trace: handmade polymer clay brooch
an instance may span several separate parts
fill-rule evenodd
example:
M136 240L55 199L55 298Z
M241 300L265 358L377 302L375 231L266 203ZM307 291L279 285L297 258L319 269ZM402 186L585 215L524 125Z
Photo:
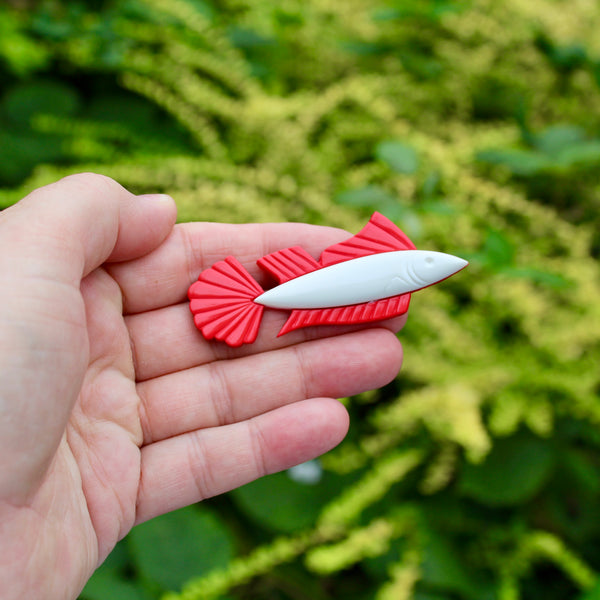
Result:
M258 266L276 279L280 284L265 292L236 259L230 256L202 272L197 281L190 286L188 294L195 325L207 340L217 339L233 347L255 342L264 308L292 311L278 335L307 326L326 324L351 324L377 321L401 315L408 310L411 293L444 280L465 267L469 263L461 258L440 252L417 250L412 242L395 224L379 213L374 213L365 227L356 235L323 251L318 261L300 246L280 250L265 256L257 261Z

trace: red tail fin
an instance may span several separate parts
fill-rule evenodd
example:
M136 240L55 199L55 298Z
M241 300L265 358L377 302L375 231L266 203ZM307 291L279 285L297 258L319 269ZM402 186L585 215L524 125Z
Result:
M214 265L200 274L198 281L191 285L188 292L195 325L208 340L215 339L226 342L230 346L235 347L254 342L256 338L264 307L254 302L255 298L264 292L238 261L230 256Z

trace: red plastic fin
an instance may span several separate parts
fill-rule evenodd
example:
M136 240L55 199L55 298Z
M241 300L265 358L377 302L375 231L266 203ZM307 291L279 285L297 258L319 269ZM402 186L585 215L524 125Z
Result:
M323 251L319 261L322 267L331 265L348 260L364 256L385 252L417 249L411 241L397 226L383 215L375 212L365 226L359 233L345 241L332 246Z
M323 309L305 310L293 310L290 316L279 333L279 336L299 328L316 325L331 324L356 324L382 320L401 315L407 312L410 301L410 294L404 294L376 301L349 306Z
M269 273L281 283L285 282L320 268L320 264L305 250L299 246L295 246L290 248L277 251L266 256L258 260L257 263L260 268Z
M207 340L215 339L222 341L233 347L252 342L256 339L264 307L254 302L255 298L263 292L262 288L256 283L240 263L233 257L228 257L201 273L198 280L190 286L188 293L191 311L194 316L194 323Z

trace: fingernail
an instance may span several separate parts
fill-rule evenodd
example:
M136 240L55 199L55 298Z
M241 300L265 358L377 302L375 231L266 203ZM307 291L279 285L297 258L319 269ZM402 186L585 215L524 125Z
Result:
M172 197L166 194L144 194L136 196L138 197L136 198L146 200L157 203L173 203L174 201Z

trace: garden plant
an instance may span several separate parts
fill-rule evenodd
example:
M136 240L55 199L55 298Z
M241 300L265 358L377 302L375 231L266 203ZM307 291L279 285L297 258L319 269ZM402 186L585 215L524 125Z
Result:
M467 257L471 265L457 276L414 297L402 339L406 359L399 377L385 388L343 400L353 420L347 440L321 459L137 526L117 547L84 588L81 600L206 600L210 599L321 600L437 600L600 599L600 38L600 5L590 0L113 0L84 2L14 0L0 4L0 208L9 206L31 190L73 172L91 171L108 175L136 193L169 192L178 204L179 220L238 222L298 221L338 226L356 233L375 209L396 222L419 247Z

